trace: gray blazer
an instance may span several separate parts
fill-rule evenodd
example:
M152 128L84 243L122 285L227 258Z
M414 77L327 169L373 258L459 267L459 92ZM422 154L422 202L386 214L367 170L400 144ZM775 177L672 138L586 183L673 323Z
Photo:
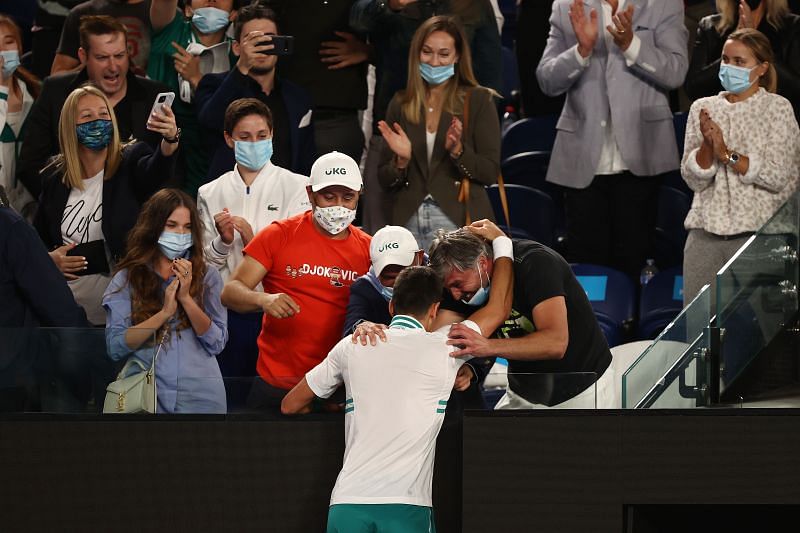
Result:
M634 5L633 29L642 44L636 61L629 66L622 52L614 44L608 49L604 38L606 21L602 17L601 0L584 0L586 17L593 7L599 14L600 33L588 65L584 68L576 57L575 48L577 41L568 16L570 0L556 0L553 5L547 45L536 72L539 84L545 94L555 96L566 93L566 102L557 125L557 135L548 170L547 181L578 189L588 187L595 176L601 153L604 128L613 120L613 131L624 162L635 176L651 176L679 168L679 157L667 92L682 86L688 67L688 32L684 25L684 8L682 0L628 0L624 6Z
M393 205L389 223L404 226L412 214L416 213L424 198L430 193L438 203L441 209L457 225L464 225L466 216L465 206L457 201L461 180L466 176L471 180L469 203L470 214L473 221L485 218L494 220L492 207L484 186L496 183L500 168L500 136L499 121L493 98L490 92L484 88L469 89L470 106L467 126L462 135L463 153L455 162L444 149L444 142L452 117L450 113L443 111L439 122L430 165L427 159L426 129L424 122L413 124L406 120L401 111L401 93L396 94L389 105L386 116L387 124L399 123L412 143L412 158L407 168L401 171L393 165L394 154L385 143L381 153L378 175L379 182L384 190L388 191Z

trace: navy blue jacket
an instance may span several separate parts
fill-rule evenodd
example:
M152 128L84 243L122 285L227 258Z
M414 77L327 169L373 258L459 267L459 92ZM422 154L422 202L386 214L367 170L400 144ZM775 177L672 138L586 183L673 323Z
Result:
M216 138L212 139L209 148L213 154L207 178L210 181L233 169L235 163L234 152L227 145L222 134L225 112L229 104L240 98L259 98L263 93L259 84L252 78L243 74L235 66L228 73L210 74L203 76L195 92L196 107L199 111L198 118L201 126L213 132ZM312 108L311 96L305 89L285 79L280 79L280 90L290 123L291 164L288 170L307 176L316 157L313 123L301 128L300 123Z
M84 311L75 301L63 275L58 269L32 227L13 210L7 207L0 207L0 303L0 327L89 327Z

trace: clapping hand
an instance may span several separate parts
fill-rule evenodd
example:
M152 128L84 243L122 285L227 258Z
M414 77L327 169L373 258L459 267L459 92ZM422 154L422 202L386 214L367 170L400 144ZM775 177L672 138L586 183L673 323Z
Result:
M177 258L172 261L171 269L179 283L179 287L177 295L178 301L183 302L191 298L190 290L193 276L191 261L183 258Z
M634 34L633 29L633 24L634 6L630 5L625 9L612 16L612 20L613 24L606 26L607 31L611 34L614 42L624 53L632 43Z
M750 28L754 28L754 23L753 18L752 11L749 6L744 0L740 0L738 5L739 15L738 20L737 29Z
M412 151L411 143L408 137L400 125L395 122L391 128L385 121L379 121L378 128L381 134L389 147L398 158L400 163L406 163L411 159Z
M591 9L588 19L586 16L584 10L583 0L574 0L569 8L569 17L578 42L578 51L582 57L586 58L591 54L597 40L599 31L598 26L598 14L595 9Z
M453 158L460 156L463 151L462 137L463 129L463 124L457 117L453 117L447 131L445 141L445 148Z
M716 159L724 162L727 161L728 152L721 129L711 118L709 113L705 108L700 110L700 127L704 141L712 150Z

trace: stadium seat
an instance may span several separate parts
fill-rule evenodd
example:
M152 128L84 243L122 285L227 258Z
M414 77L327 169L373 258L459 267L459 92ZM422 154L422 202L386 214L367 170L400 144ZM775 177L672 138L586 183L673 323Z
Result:
M510 184L505 186L513 235L515 230L521 230L527 233L529 238L547 246L552 246L554 241L556 216L553 200L548 194L533 188L521 185ZM500 199L498 185L492 185L486 189L492 205L496 220L502 224L506 223Z
M635 317L635 287L628 275L609 267L585 263L570 264L574 273L584 289L600 326L606 336L609 346L615 346L627 341L628 334Z
M683 192L691 197L693 192L683 178L679 169L675 169L675 170L662 174L662 185L671 187L679 191Z
M550 157L550 151L528 151L516 154L504 160L501 166L501 172L506 183L517 184L529 186L549 193L552 186L547 184L545 180Z
M653 339L679 314L683 307L683 279L681 267L674 267L658 272L642 289L640 298L639 315L639 322L637 330L637 336L640 340Z
M551 151L555 142L556 130L556 124L558 120L558 115L545 115L534 117L525 118L515 122L504 132L501 143L501 161L521 152L538 151Z
M684 245L687 237L687 232L684 227L684 222L691 206L692 197L686 193L669 186L660 187L659 193L655 234L655 249L654 258L659 268L664 268L682 265Z

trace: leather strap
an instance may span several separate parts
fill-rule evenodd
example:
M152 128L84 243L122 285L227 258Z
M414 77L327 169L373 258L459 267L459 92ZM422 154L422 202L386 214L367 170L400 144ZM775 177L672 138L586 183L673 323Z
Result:
M466 225L470 225L472 222L469 207L470 181L467 177L462 177L458 198L458 202L465 204ZM497 177L497 183L499 191L502 208L509 234L511 231L510 217L506 192L501 171ZM463 124L462 135L466 133L468 124L470 102L473 91L469 91L465 98L463 113Z

